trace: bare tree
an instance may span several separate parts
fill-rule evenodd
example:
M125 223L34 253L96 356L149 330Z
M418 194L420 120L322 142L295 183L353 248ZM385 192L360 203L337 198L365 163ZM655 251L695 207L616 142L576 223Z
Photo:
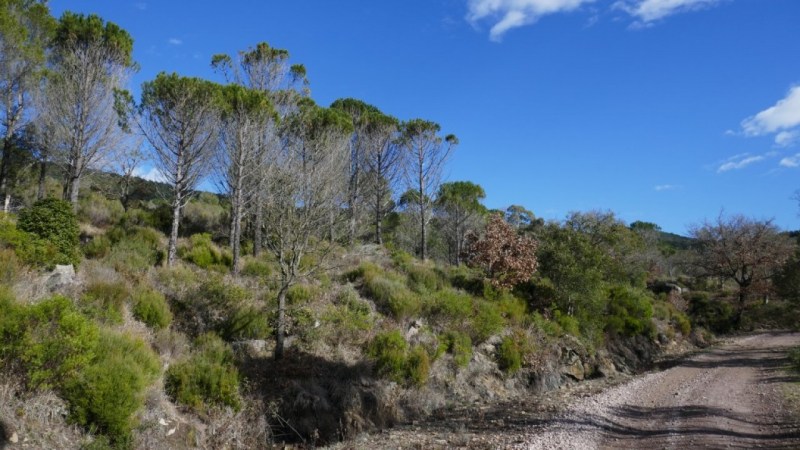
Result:
M173 216L169 242L167 264L173 266L177 253L177 240L182 209L189 200L201 178L207 174L209 162L217 141L219 111L217 105L218 85L202 79L184 77L174 74L161 73L152 81L144 83L137 124L154 151L155 165L172 189L172 204Z
M695 264L701 275L717 277L733 281L738 287L738 298L736 324L740 323L745 307L754 287L769 283L782 266L795 252L795 244L793 240L780 232L771 220L756 220L740 215L724 217L721 213L714 223L706 222L690 229L690 234L698 243Z
M3 198L4 208L7 213L10 202L12 183L9 173L11 169L15 135L22 129L27 121L32 92L40 82L43 64L45 60L45 47L48 36L53 27L54 22L45 3L19 0L2 0L0 4L0 122L3 129L2 155L0 153L0 194Z
M265 227L266 231L265 247L275 257L280 268L275 358L280 359L284 353L286 325L286 295L289 288L299 280L320 269L330 246L323 242L324 231L330 220L342 212L337 202L344 191L343 176L346 172L346 154L352 125L348 117L339 111L320 108L307 101L298 112L289 117L284 126L284 144L275 157L275 161L266 183ZM310 252L316 252L315 264L301 266L301 259Z
M309 95L308 81L305 67L299 64L291 65L288 50L271 47L263 42L248 50L239 52L235 59L225 53L212 56L212 67L224 76L228 82L266 93L269 97L280 120L296 111L298 101ZM266 191L264 183L273 163L271 156L281 144L276 123L271 122L265 129L252 163L261 173L251 179L255 186L247 189L256 197L247 203L252 209L253 248L254 256L257 256L263 247L264 213L263 209L266 201L262 194Z
M231 204L230 239L233 257L232 270L234 274L238 273L240 264L242 225L242 220L251 201L259 197L259 193L254 191L261 186L257 179L264 174L263 164L267 159L264 154L264 144L276 119L271 103L265 93L235 85L227 85L222 90L222 122L219 145L216 155L216 171L222 190L228 194Z
M427 226L431 216L432 200L442 180L444 167L453 150L458 143L458 139L452 134L445 137L439 135L441 129L438 124L420 119L415 119L402 124L399 141L405 152L404 177L407 187L415 190L417 195L413 196L412 200L416 202L416 214L420 232L419 241L419 255L423 260L427 258Z
M115 107L115 92L123 86L133 66L131 56L133 40L128 33L112 23L106 22L94 15L87 16L65 13L60 20L57 28L52 51L52 69L48 74L41 103L37 106L42 120L41 129L51 134L55 159L63 165L65 172L64 199L77 205L80 183L89 168L102 159L118 145L122 136Z
M370 115L369 120L373 142L365 159L366 174L367 182L365 188L375 232L375 243L383 244L382 222L395 206L393 198L393 189L399 178L403 165L403 152L396 140L399 123L396 119L390 116L380 114L378 115Z

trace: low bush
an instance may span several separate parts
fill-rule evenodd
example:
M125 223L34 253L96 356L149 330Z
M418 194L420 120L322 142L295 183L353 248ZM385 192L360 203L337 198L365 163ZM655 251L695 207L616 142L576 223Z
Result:
M800 347L793 347L789 352L788 357L793 369L798 372L800 372Z
M406 363L406 377L409 384L416 386L421 386L425 384L429 376L431 362L427 351L422 345L417 345L412 348L408 355Z
M439 291L432 295L429 299L426 306L428 314L436 317L458 322L465 321L472 315L473 309L473 298L467 294L450 288Z
M215 328L222 338L227 341L234 341L254 339L267 339L272 333L268 314L258 308L250 306L233 309L225 320Z
M85 258L97 259L105 257L110 253L112 245L110 239L103 235L93 236L93 238L81 247Z
M689 315L693 324L699 327L705 328L715 333L727 333L733 330L735 310L727 301L720 299L711 299L707 293L703 292L694 292L690 295L689 302Z
M18 229L13 222L5 218L0 218L0 248L13 250L19 260L28 265L35 267L51 268L56 264L61 263L63 259L55 245L49 243L45 240L39 238L35 235Z
M507 374L512 375L521 369L524 360L527 355L532 352L532 346L524 333L517 332L512 335L504 337L497 349L497 360L499 368Z
M21 262L19 260L16 254L13 250L0 248L0 285L5 285L9 286L16 282L18 275L22 270Z
M100 227L104 227L119 222L125 212L121 202L115 199L109 199L100 193L92 192L87 196L80 198L78 206L78 216L81 221L90 223L95 226Z
M356 339L360 333L371 329L373 325L373 321L370 307L367 303L361 300L354 288L350 285L346 285L337 295L335 304L329 308L323 316L323 321L330 324L334 336L337 341L351 341Z
M615 286L610 289L605 320L605 331L614 334L626 336L644 335L655 337L656 330L652 320L653 312L652 301L648 295L639 290L624 286Z
M408 281L409 287L417 293L424 293L437 291L443 287L443 281L437 273L433 269L423 266L417 265L413 265L407 268Z
M563 332L575 337L581 337L580 327L580 323L578 319L573 316L568 315L563 313L560 310L556 310L553 312L554 320L559 326Z
M24 209L20 212L17 223L19 230L31 233L55 247L56 252L49 264L73 264L77 265L80 260L79 247L79 236L80 232L77 219L70 203L59 199L51 198L46 198L35 203L29 208Z
M398 330L388 332L380 333L370 342L367 348L367 354L375 361L375 369L378 374L399 383L405 382L406 376L406 362L409 345Z
M198 412L203 412L214 406L227 406L239 410L241 403L239 388L239 375L234 363L233 352L227 344L214 334L206 334L199 337L195 344L195 349L189 357L170 366L165 375L165 389L167 393L173 400Z
M538 312L534 312L532 316L532 320L535 327L543 332L547 337L553 338L562 336L564 332L561 326L556 322L548 319Z
M388 311L391 315L397 319L403 319L418 313L421 309L421 302L418 296L407 288L403 282L399 280L378 275L376 275L365 279L365 283L364 287L367 295L371 298L382 308Z
M456 331L448 331L440 337L440 346L441 350L451 354L456 365L460 367L466 367L469 363L472 357L473 352L471 339L467 334Z
M229 267L232 261L231 255L221 249L213 242L209 233L193 234L189 239L189 246L181 246L178 250L179 256L183 259L205 269L216 267L224 268Z
M496 303L484 300L476 300L477 305L475 314L472 320L472 326L470 329L474 341L479 342L483 342L491 336L500 332L506 324Z
M130 228L116 227L112 228L107 234L113 245L105 261L119 272L134 278L141 277L151 268L160 263L164 257L164 253L161 247L162 235L157 231L151 228L134 226Z
M172 321L173 317L168 304L163 294L157 291L148 288L140 287L134 291L132 297L133 313L134 317L147 325L154 330L160 330L168 327Z
M158 378L160 371L160 363L158 358L141 339L105 331L101 336L97 350L97 355L93 362L81 370L80 374L66 383L63 389L63 395L70 404L71 417L76 423L107 435L114 444L124 444L130 442L131 430L136 426L135 413L143 406L145 390Z
M123 316L124 306L130 295L127 286L122 282L99 282L88 286L81 298L81 309L88 315L102 321L113 324L121 324L123 320Z
M273 272L271 264L261 259L245 258L240 271L241 275L250 277L263 278L269 277Z
M304 284L295 284L289 288L286 294L286 298L289 305L301 305L310 302L317 294L316 290L311 286Z

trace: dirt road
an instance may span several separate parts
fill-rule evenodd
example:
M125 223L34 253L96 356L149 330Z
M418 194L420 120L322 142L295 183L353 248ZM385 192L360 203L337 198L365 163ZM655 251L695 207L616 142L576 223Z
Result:
M784 408L783 385L791 379L783 369L786 365L786 352L790 347L800 345L800 334L760 334L734 339L726 344L683 361L666 370L642 376L593 396L581 399L556 417L536 425L528 435L516 443L515 448L544 449L636 449L753 448L800 449L800 423L791 420Z
M624 380L594 380L577 384L573 387L500 405L472 406L451 410L441 416L334 445L331 449L423 449L427 450L462 449L559 449L578 450L601 449L690 449L702 448L725 449L800 449L800 422L789 414L783 391L800 378L787 372L786 352L792 347L800 345L800 333L789 334L768 333L736 338L689 358L680 360L661 370Z

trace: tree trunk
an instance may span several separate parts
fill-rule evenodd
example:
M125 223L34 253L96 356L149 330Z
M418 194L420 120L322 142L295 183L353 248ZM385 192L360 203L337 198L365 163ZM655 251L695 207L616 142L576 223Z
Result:
M234 200L232 219L231 235L232 259L232 272L234 275L238 275L240 268L241 240L241 227L242 217L241 192L238 192L234 197L239 197Z
M172 267L177 257L177 243L180 219L181 209L180 201L176 199L175 203L173 206L173 217L168 247L167 267Z
M80 178L78 175L74 174L71 168L71 173L68 177L63 196L64 200L69 201L73 206L73 208L77 209L78 203L78 195L80 187Z
M375 220L375 231L376 237L375 235L376 241L375 239L376 244L381 245L383 244L382 237L382 219L381 215L382 211L381 204L381 197L380 192L376 196L376 206L375 213L376 211Z
M285 343L285 317L286 295L288 288L288 283L284 283L281 288L278 295L278 313L277 318L276 341L276 345L274 351L274 360L280 360L284 357Z
M253 223L253 257L259 257L263 245L263 204L259 197L260 197L260 192L256 197L256 202Z
M41 163L40 161L40 166L38 182L37 196L37 200L41 200L45 197L46 182L47 164L46 160L47 158L43 156Z
M0 194L4 197L8 196L8 169L10 165L11 151L11 141L10 136L6 136L3 143L2 158L0 161Z

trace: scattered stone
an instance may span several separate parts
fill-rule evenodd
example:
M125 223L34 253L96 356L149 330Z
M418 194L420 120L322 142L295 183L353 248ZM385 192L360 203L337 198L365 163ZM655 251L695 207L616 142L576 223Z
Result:
M7 440L13 444L15 444L19 442L19 437L17 433L15 431Z

